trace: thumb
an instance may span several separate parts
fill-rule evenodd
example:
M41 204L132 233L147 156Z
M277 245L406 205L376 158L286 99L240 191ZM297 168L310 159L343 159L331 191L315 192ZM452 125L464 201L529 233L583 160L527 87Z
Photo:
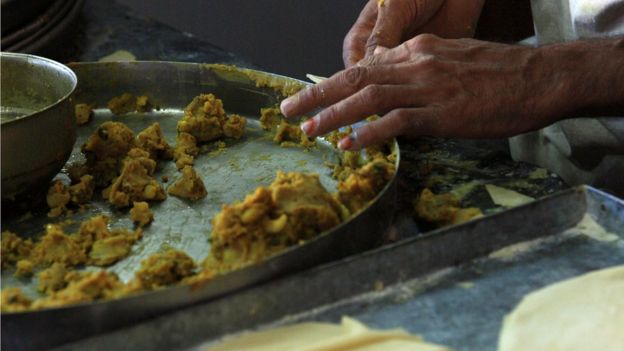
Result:
M370 56L374 54L375 49L379 46L384 47L394 47L400 44L407 19L405 13L399 9L402 9L407 1L402 0L398 1L393 1L379 2L377 19L374 27L366 43L366 56Z
M375 49L379 46L386 48L393 48L401 44L404 37L412 28L416 28L429 21L438 10L444 1L440 0L387 0L378 2L378 13L376 22L371 34L366 44L366 56L370 56L375 53Z

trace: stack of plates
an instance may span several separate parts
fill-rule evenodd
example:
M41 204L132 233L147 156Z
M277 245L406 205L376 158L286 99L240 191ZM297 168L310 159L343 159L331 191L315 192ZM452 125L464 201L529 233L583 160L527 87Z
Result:
M2 31L1 38L1 47L3 51L30 53L36 54L47 48L49 43L66 33L76 19L83 4L83 0L1 0Z

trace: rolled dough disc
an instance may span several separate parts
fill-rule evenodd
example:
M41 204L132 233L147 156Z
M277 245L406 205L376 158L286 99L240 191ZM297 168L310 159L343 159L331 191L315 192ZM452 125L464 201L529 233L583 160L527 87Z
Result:
M246 334L223 342L212 347L207 347L206 351L236 350L257 351L284 351L288 350L307 351L400 351L406 350L417 351L451 351L450 349L440 346L423 342L420 337L409 334L402 330L390 330L386 331L369 329L358 321L345 317L340 325L325 323L305 323Z
M593 272L548 286L527 295L515 309L505 318L499 338L499 351L591 351L595 350L606 351L624 351L624 265Z

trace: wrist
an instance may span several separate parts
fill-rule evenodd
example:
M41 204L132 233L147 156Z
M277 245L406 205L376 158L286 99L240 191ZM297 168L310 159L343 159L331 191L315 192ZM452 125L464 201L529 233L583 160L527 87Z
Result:
M624 116L624 38L610 39L574 42L552 45L539 48L549 63L555 80L553 92L560 118L588 117L599 116Z

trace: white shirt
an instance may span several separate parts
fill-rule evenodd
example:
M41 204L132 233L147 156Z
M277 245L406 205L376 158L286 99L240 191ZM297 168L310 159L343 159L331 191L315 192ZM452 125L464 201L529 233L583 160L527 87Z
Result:
M603 118L578 118L561 121L539 131L525 134L511 138L509 143L513 159L540 165L558 174L570 185L583 184L590 184L612 190L620 195L624 195L624 127L624 117L607 117ZM558 42L624 35L624 0L531 0L537 43L543 45Z
M620 0L532 0L531 3L537 38L540 44L591 38L624 35L624 1Z

